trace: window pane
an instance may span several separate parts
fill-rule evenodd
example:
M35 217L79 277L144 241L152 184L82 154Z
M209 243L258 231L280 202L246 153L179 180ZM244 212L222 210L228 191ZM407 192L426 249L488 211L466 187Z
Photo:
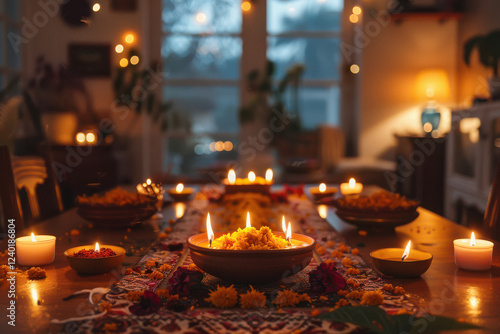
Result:
M11 44L8 39L6 39L7 63L7 67L11 69L16 69L14 70L20 69L20 56L19 52L17 52ZM11 32L19 36L20 35L19 31L16 27L9 25L8 24L7 31L7 35Z
M238 122L239 90L237 86L233 87L227 86L165 86L163 95L165 100L173 100L175 110L181 114L189 116L192 126L191 130L195 133L210 133L221 132L228 133L232 132L235 133L239 130Z
M6 0L5 3L5 11L8 17L13 20L18 20L19 16L19 0Z
M214 36L206 37L170 36L165 38L162 47L162 54L164 61L167 78L199 78L222 79L235 79L239 78L239 65L242 49L242 44L240 38L232 37L218 37Z
M180 33L239 33L241 30L241 15L240 2L233 0L219 0L215 1L199 0L163 0L163 9L162 14L163 30L167 32Z
M297 63L302 63L306 65L306 70L303 76L304 79L312 79L335 80L339 78L339 65L341 61L339 52L340 40L337 38L289 38L269 37L267 54L269 59L275 62L276 66L276 78L281 79L285 74L288 68Z
M267 29L270 34L276 34L295 31L339 31L341 24L341 15L343 7L343 0L291 0L287 1L279 0L267 0Z
M331 87L303 87L299 88L299 107L298 109L302 127L307 130L315 129L318 125L327 123L333 125L338 125L340 122L339 112L340 90L338 86ZM286 96L287 100L286 106L289 110L293 108L293 100L291 91L289 88Z

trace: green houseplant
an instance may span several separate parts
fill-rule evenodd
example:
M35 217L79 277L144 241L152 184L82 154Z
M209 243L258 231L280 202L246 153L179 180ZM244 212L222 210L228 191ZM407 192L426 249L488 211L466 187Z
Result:
M493 100L500 99L500 83L499 72L500 50L500 30L495 30L485 35L475 35L467 40L464 45L464 60L467 65L470 65L471 56L474 49L478 49L479 59L481 64L493 70L493 74L491 78L489 78L489 87L491 96Z

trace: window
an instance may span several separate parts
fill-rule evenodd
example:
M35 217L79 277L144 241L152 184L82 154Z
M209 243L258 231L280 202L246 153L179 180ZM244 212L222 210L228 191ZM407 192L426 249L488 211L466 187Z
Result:
M13 78L20 74L20 54L10 43L8 36L11 32L19 36L19 29L20 25L19 20L19 1L15 0L0 0L0 90L4 89Z
M267 47L267 58L275 62L276 66L275 80L281 80L289 67L297 63L304 63L306 68L299 92L299 111L304 129L313 129L321 123L339 124L340 36L343 0L260 0L251 6L266 6L268 18L262 18L262 22L267 22L267 37L251 30L242 33L242 17L241 0L162 0L162 56L164 63L164 99L171 99L178 114L190 119L192 135L169 131L165 166L172 164L172 173L188 173L223 160L237 159L236 149L238 142L238 110L240 103L240 88L245 86L241 66L244 39L261 39L263 48ZM231 143L227 146L215 145L219 141Z

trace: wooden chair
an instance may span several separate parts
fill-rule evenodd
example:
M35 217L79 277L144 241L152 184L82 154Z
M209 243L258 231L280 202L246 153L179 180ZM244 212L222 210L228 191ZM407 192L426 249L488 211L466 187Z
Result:
M483 220L482 228L488 235L497 240L500 240L500 163L498 163L496 167L494 176L490 191L486 209Z

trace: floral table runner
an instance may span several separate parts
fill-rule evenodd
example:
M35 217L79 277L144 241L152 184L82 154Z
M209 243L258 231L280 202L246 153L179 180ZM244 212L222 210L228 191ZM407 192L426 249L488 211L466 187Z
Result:
M217 204L212 203L202 196L198 196L190 203L183 217L170 223L156 245L133 267L127 268L123 276L93 309L93 313L85 317L58 321L68 326L77 326L80 332L101 332L156 333L172 331L183 333L352 333L364 332L365 329L350 324L322 320L315 316L347 305L378 305L389 314L411 313L417 316L424 316L424 311L417 306L401 287L394 287L383 280L363 259L356 248L346 245L343 239L318 213L313 203L303 195L292 194L286 198L286 203L275 203L288 211L287 215L299 220L301 232L315 238L318 244L316 250L323 264L318 266L318 256L301 272L273 284L255 286L243 285L233 285L201 271L192 262L185 242L187 238L203 230L207 211L216 209ZM339 277L343 281L338 284L331 281Z

